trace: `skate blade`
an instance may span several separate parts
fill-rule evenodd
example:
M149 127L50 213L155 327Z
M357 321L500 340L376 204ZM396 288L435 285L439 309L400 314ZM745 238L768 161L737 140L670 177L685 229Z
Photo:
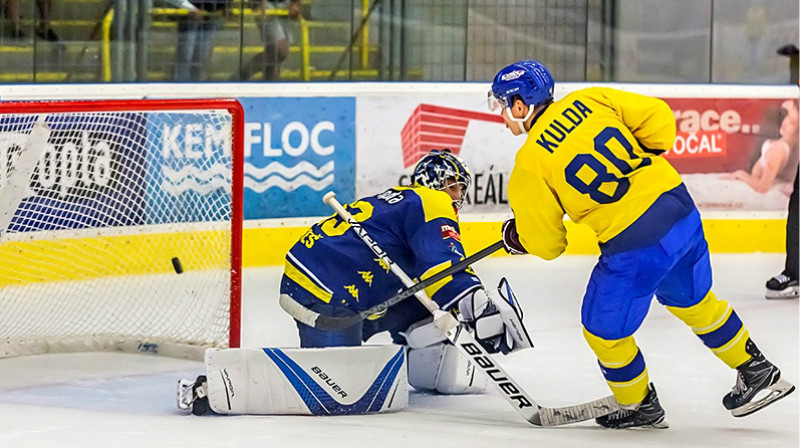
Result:
M177 385L177 407L182 410L190 410L191 408L193 399L192 388L195 382L190 380L184 379L179 379Z
M653 424L640 426L634 426L622 429L642 430L657 429L667 429L670 427L666 419L661 421Z
M779 291L770 290L769 289L765 295L766 299L772 300L775 299L781 300L782 299L794 299L798 298L800 292L797 286L793 286Z
M607 429L611 429L619 431L620 430L636 430L663 429L668 429L670 426L666 420L662 420L652 424L646 425L634 426L630 426L622 428L604 428Z
M650 426L651 428L658 429L667 429L670 427L667 421L665 420L660 421L662 422L658 422Z
M734 417L743 417L753 413L792 393L796 389L793 385L782 379L781 379L769 387L770 393L762 399L748 403L738 408L732 410L731 412Z

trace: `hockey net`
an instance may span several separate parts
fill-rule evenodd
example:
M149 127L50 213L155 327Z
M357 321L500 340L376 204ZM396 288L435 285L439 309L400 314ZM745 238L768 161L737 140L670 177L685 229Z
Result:
M236 100L116 100L0 103L0 346L0 357L71 351L123 351L153 353L200 359L206 347L239 347L241 281L243 111Z

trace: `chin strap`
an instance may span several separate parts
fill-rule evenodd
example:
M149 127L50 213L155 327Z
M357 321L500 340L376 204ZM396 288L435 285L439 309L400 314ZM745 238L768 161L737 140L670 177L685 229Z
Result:
M533 115L535 107L529 107L528 113L522 118L515 118L511 112L511 108L507 106L506 111L509 118L517 124L523 134L528 134L529 131L525 129L524 123Z

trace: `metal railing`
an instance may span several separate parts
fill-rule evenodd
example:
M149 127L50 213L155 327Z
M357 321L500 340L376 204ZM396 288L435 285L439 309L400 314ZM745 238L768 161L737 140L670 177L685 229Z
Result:
M104 18L102 28L102 65L103 81L108 82L112 81L111 41L112 29L111 25L114 18L114 9L110 8ZM311 80L310 62L310 56L309 23L303 18L298 16L298 21L301 34L301 43L300 47L301 57L301 74L303 82ZM255 11L249 8L234 8L230 11L233 16L247 18L262 17L267 16L284 17L288 17L288 11L275 9ZM184 16L188 15L188 11L184 9L170 8L152 8L150 11L150 17L167 16Z
M533 58L545 63L560 81L760 83L787 83L790 59L776 54L778 47L798 41L798 5L796 0L754 0L722 4L713 0L571 0L530 0L511 2L496 0L302 0L304 16L295 21L275 18L292 34L288 59L279 61L280 79L304 80L457 81L488 81L501 66L520 59ZM180 9L150 8L152 0L65 0L53 3L52 26L64 40L52 43L37 35L39 23L33 0L23 0L28 7L20 21L25 38L9 38L9 20L0 20L0 82L30 82L143 81L171 79L174 21L167 18L188 14ZM266 43L259 48L255 43L255 18L264 15L286 17L289 11L268 9L262 13L245 7L244 0L233 0L238 20L238 34L233 31L234 22L229 20L215 39L214 58L208 67L211 80L238 79L229 71L244 63L243 57L266 51ZM661 14L656 17L648 12L657 7Z

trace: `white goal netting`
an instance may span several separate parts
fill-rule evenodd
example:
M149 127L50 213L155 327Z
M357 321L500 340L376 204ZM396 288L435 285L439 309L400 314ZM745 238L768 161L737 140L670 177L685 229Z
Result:
M122 350L198 358L205 347L228 347L239 318L230 314L238 308L241 226L241 189L234 188L234 146L234 120L230 110L196 101L85 102L82 108L71 102L23 105L12 112L0 102L0 305L0 357L61 351Z

